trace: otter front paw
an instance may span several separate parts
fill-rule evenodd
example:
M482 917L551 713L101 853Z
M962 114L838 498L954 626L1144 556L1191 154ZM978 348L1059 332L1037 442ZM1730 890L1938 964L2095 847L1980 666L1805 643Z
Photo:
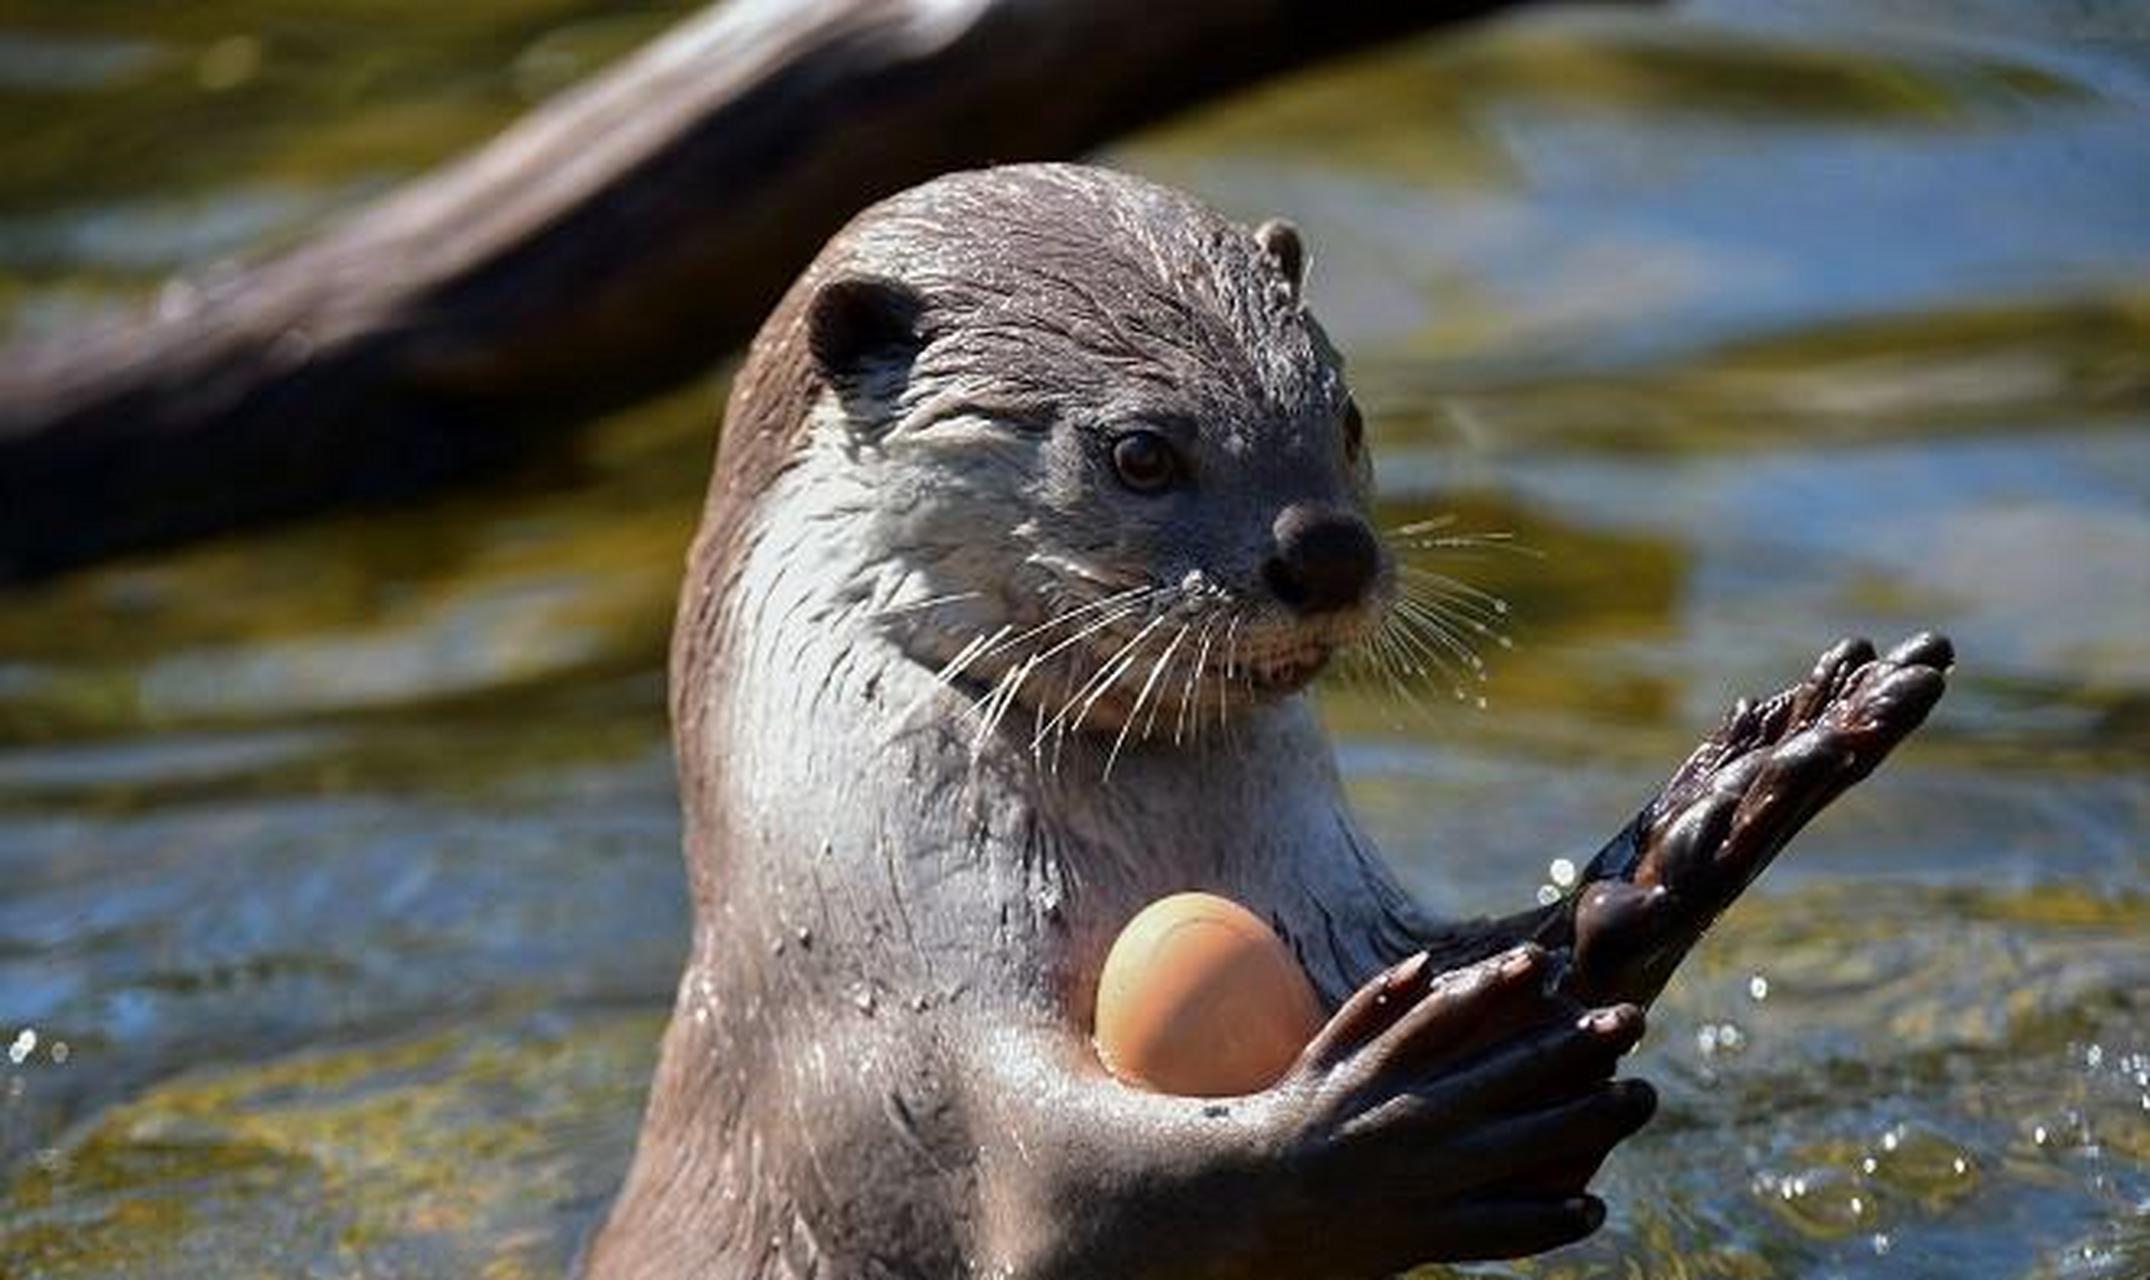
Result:
M1589 1235L1603 1218L1603 1205L1580 1188L1613 1146L1639 1128L1655 1110L1655 1094L1641 1081L1609 1081L1614 1062L1643 1034L1643 1012L1633 1004L1590 1010L1550 988L1551 956L1529 944L1465 968L1438 974L1422 952L1368 982L1329 1020L1284 1079L1265 1094L1280 1142L1275 1158L1288 1186L1285 1220L1307 1229L1292 1232L1326 1263L1320 1274L1381 1276L1421 1262L1521 1256Z
M1813 816L1870 772L1919 725L1942 695L1954 652L1946 638L1928 633L1911 637L1880 657L1864 639L1845 639L1824 654L1806 679L1756 704L1742 699L1627 828L1600 853L1583 875L1561 928L1574 947L1569 983L1581 999L1649 1001L1660 990L1679 961L1721 913Z

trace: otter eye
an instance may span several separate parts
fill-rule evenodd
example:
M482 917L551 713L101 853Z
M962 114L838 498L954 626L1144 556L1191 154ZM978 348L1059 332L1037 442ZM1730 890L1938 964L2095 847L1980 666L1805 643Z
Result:
M1176 479L1179 469L1173 447L1159 433L1137 429L1119 436L1112 445L1111 458L1116 475L1125 486L1138 493L1153 494L1167 489Z
M1364 427L1362 414L1355 401L1347 401L1343 415L1342 424L1345 452L1348 461L1356 462L1363 447Z

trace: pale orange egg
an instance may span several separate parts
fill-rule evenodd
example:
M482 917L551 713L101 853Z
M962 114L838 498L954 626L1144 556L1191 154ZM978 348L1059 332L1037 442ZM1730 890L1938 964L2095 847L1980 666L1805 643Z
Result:
M1154 1091L1185 1096L1236 1096L1260 1091L1279 1079L1320 1027L1323 1013L1305 972L1267 923L1231 900L1207 893L1186 892L1160 899L1139 912L1120 933L1107 957L1098 986L1094 1040L1104 1065L1119 1079Z

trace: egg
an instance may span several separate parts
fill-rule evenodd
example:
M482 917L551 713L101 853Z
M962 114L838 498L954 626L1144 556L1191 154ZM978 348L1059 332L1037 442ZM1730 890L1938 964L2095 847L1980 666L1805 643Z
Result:
M1322 1010L1306 973L1273 930L1244 906L1214 894L1187 891L1157 900L1138 913L1119 934L1106 959L1096 992L1095 1045L1106 1068L1127 1084L1174 1095L1212 1097L1254 1094L1279 1080L1322 1024Z

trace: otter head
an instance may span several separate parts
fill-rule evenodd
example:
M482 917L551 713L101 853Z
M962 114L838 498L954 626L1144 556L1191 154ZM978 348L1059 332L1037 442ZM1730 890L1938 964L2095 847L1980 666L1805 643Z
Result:
M839 236L802 282L793 344L803 345L815 392L802 449L861 496L843 506L869 556L852 575L853 600L913 660L940 669L996 717L1020 706L1025 729L1183 731L1235 708L1289 696L1380 620L1393 594L1393 561L1369 521L1370 465L1339 357L1301 302L1304 251L1289 225L1242 229L1181 194L1132 177L1084 167L1039 165L955 174L870 209Z

